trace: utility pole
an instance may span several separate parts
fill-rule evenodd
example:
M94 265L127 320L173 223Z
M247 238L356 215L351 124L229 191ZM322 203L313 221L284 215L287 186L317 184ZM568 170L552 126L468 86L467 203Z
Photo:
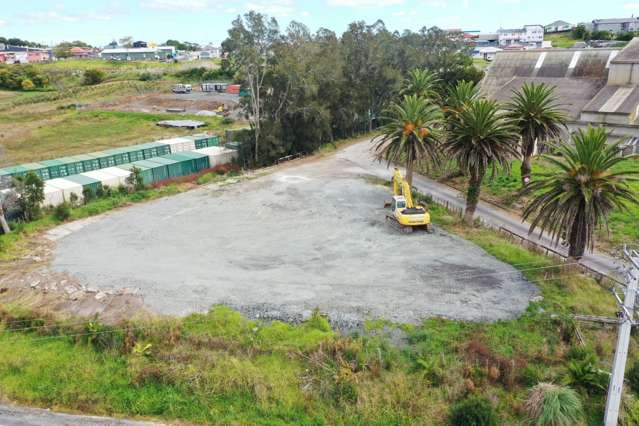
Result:
M627 358L631 331L633 324L633 315L635 307L635 301L639 284L639 253L635 251L630 252L624 248L624 253L631 263L628 273L627 282L623 303L615 292L615 296L620 304L621 309L617 343L614 356L613 367L607 397L604 420L604 426L617 426L623 386L625 369Z

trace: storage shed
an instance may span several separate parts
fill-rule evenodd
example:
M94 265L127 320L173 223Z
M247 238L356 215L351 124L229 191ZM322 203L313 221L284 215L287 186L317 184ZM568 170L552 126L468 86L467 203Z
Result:
M163 157L173 160L177 161L180 163L182 170L182 175L184 176L196 173L202 170L209 168L209 160L207 155L195 153L196 152L183 152L179 153L173 154Z
M185 137L176 137L178 138L166 139L157 142L168 145L170 148L170 152L171 154L179 152L190 151L195 150L195 143L193 139Z
M131 174L131 172L123 169L119 167L113 167L109 168L103 169L99 171L118 179L118 182L116 186L122 185L126 185L126 180Z
M102 184L100 180L87 176L83 174L78 174L74 175L70 175L64 179L78 184L82 186L83 190L90 190L93 194L97 193L99 189L101 189Z
M121 180L120 177L109 174L104 172L105 168L100 170L91 171L80 174L83 176L96 180L100 182L102 186L108 186L114 188L121 184Z

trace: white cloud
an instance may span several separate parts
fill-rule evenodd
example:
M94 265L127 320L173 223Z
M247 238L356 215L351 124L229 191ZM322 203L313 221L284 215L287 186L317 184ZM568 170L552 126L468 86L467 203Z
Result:
M335 6L358 7L381 7L394 6L404 4L404 0L328 0L327 2L329 6Z
M301 14L301 16L306 17L312 16L310 15L312 14L308 11L302 11Z
M624 9L631 10L639 10L639 3L628 3L624 4Z
M188 11L203 10L214 6L216 5L207 0L143 0L140 4L141 8L150 9L172 11Z
M246 10L250 10L274 16L285 17L293 14L295 8L295 4L293 0L258 0L252 2L246 3L245 8Z
M521 0L497 0L497 3L501 5L517 5L521 3Z
M7 21L5 20L0 20L0 27L5 27L7 25Z
M21 19L24 23L31 24L37 24L45 22L52 22L67 23L81 21L109 21L113 19L113 15L108 13L98 13L94 12L78 13L66 13L62 10L58 8L57 10L41 11L35 11L19 14L17 18Z
M397 11L392 13L393 16L401 17L406 16L406 12L404 11Z

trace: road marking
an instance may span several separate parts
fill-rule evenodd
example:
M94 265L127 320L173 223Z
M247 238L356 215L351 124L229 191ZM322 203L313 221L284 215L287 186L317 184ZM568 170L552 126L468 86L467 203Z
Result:
M537 69L541 68L547 55L547 52L542 52L539 57L535 66L535 69Z
M579 60L582 52L580 51L574 53L570 63L568 69L573 69L576 67Z
M602 106L599 110L599 112L614 112L618 109L634 90L634 87L619 87L615 92Z

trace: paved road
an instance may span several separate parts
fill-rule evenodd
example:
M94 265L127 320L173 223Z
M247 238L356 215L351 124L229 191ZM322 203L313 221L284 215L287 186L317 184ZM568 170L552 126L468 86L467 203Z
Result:
M12 406L0 405L0 426L108 426L159 426L159 423L153 423L132 421L103 417L73 415L57 413L42 409L25 408Z
M561 246L557 247L547 236L539 237L538 233L528 236L529 223L522 223L521 217L517 216L510 212L488 203L480 202L477 209L476 214L488 225L496 227L502 227L516 234L527 238L545 247L550 248L566 255L567 249ZM392 169L387 168L385 163L380 163L373 159L370 150L370 143L366 141L350 146L336 154L366 169L371 173L383 179L390 179L392 175ZM464 195L455 189L420 175L415 175L413 179L413 186L420 192L441 200L458 209L464 208L465 204ZM599 252L588 253L582 258L581 263L595 271L603 274L620 277L619 262L609 256Z

